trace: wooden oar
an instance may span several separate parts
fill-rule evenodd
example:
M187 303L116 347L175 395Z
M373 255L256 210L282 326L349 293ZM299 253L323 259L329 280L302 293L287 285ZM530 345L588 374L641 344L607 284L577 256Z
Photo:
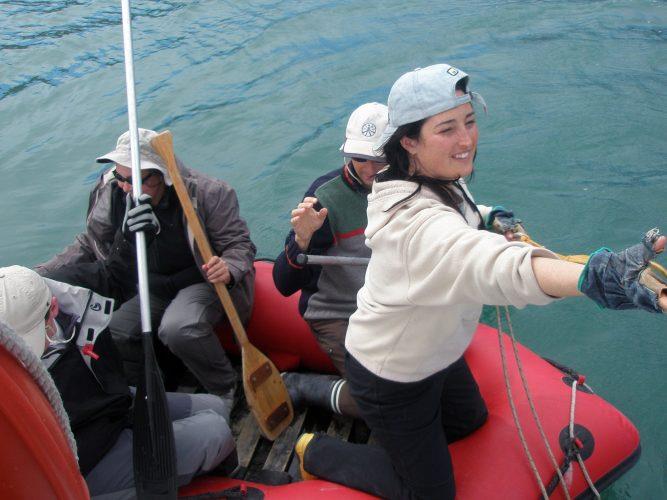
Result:
M246 399L257 421L262 434L268 439L273 440L290 424L293 418L293 410L290 398L281 376L273 363L250 342L226 287L220 283L215 283L215 289L228 317L241 350L243 383ZM173 150L173 139L170 131L164 131L151 141L151 146L164 160L190 228L194 235L196 243L204 262L208 262L213 255L211 248L199 218L195 211L175 161Z

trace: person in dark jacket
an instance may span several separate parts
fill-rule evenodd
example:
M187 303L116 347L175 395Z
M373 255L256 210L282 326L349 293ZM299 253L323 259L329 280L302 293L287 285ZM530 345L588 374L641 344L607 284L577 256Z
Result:
M370 251L364 242L364 232L367 222L366 211L367 197L376 174L386 165L385 159L373 152L373 145L386 126L388 118L386 105L373 102L360 105L351 115L348 121L345 140L340 149L345 159L343 166L317 178L306 191L303 201L291 212L291 229L286 239L284 251L277 257L273 271L274 283L285 297L301 290L299 309L320 346L329 357L341 375L345 376L344 343L349 318L356 309L356 295L364 281L366 266L301 266L295 259L299 253L334 256L370 257ZM295 406L304 405L323 406L341 414L359 416L355 402L350 396L344 378L312 374L286 373L283 377Z
M128 387L122 372L122 364L108 329L112 316L113 301L86 289L43 278L30 269L20 266L0 267L0 319L10 327L42 361L52 377L61 396L77 446L79 468L87 483L91 496L113 493L115 498L134 495L132 440L130 416L134 390ZM219 397L208 394L167 393L167 401L173 424L176 449L177 484L182 485L189 483L195 475L215 470L222 462L233 463L236 456L233 438L227 420L230 411Z
M203 262L195 246L182 210L163 160L152 148L150 142L158 134L151 130L139 129L143 197L149 196L149 203L153 213L141 215L156 218L156 230L149 236L147 254L152 321L163 344L184 363L208 392L233 401L237 376L214 331L214 326L222 322L225 316L214 289L213 283L222 283L226 285L242 321L247 321L252 307L255 247L250 238L246 222L239 216L239 207L235 191L224 182L187 168L176 158L181 175L208 237L215 255L209 262ZM120 306L108 327L123 358L126 374L130 384L136 384L141 364L139 303L133 266L136 259L133 250L127 258L125 267L119 266L116 272L112 272L103 264L113 248L124 236L132 244L134 237L123 222L132 206L130 195L132 186L129 132L120 135L115 149L96 161L113 164L101 177L91 193L85 231L77 236L73 244L47 262L36 267L37 272L44 276L87 288L115 299Z

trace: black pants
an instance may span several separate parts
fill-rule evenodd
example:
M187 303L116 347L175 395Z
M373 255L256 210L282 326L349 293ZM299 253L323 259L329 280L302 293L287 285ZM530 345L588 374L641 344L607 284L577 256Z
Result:
M316 476L386 498L407 499L425 498L447 499L456 497L452 466L447 444L465 436L481 426L487 418L487 410L476 383L464 359L460 359L445 369L421 381L410 383L398 383L381 378L368 371L349 354L346 359L348 383L361 412L379 446L351 444L325 435L318 435L308 446L304 460L305 469Z

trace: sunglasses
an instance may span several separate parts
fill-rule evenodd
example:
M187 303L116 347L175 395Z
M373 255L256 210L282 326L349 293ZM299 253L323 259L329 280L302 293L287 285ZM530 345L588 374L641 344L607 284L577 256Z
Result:
M378 158L377 160L371 160L364 158L351 157L351 160L356 161L354 162L365 163L371 161L373 161L378 164L386 164L386 160Z
M115 170L112 170L112 174L116 180L123 183L132 184L132 177L125 177L120 174ZM146 180L147 180L157 174L158 172L154 170L149 170L147 175L141 178L142 184L145 184Z

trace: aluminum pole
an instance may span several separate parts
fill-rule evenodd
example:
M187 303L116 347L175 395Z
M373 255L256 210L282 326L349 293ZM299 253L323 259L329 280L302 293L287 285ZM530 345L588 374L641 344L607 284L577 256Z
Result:
M125 67L128 115L131 151L132 186L132 195L136 206L142 191L140 160L138 137L133 56L130 5L129 0L121 0ZM145 234L139 230L136 234L136 252L142 332L149 335L151 331L150 300L148 284L148 272L146 256L146 241Z

